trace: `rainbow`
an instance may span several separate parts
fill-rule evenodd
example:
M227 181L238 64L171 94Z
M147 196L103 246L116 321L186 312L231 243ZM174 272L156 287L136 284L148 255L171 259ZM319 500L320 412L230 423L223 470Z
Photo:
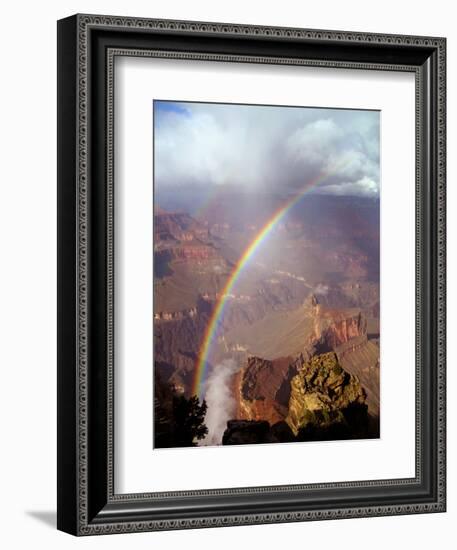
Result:
M306 193L326 179L329 175L330 171L320 174L320 175L309 182L295 195L282 206L276 210L260 230L255 237L243 252L223 288L220 293L208 323L200 346L193 384L192 391L192 395L197 395L200 399L202 392L202 387L207 371L209 354L211 350L211 345L216 335L220 319L222 318L229 297L243 270L255 253L270 234L278 223L292 207L298 203ZM334 173L333 169L330 173Z

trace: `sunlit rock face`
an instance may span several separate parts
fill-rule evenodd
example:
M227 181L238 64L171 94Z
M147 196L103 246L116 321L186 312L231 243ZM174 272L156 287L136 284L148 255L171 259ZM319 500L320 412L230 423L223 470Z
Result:
M304 362L297 374L291 381L291 390L287 417L285 419L295 436L303 435L307 432L326 431L337 425L345 426L348 422L348 415L351 411L358 411L361 417L367 414L366 393L357 377L350 374L342 368L334 352L313 356L309 361Z

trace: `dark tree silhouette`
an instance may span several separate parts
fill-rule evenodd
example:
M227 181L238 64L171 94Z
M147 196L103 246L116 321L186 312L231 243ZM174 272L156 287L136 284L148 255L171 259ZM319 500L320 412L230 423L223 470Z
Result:
M208 430L204 423L207 407L205 400L201 405L196 395L187 400L184 396L174 396L173 401L173 418L175 427L174 432L174 437L176 446L196 446L196 440L202 440L208 432Z
M201 404L197 396L186 398L185 396L177 394L175 388L169 384L163 383L160 379L156 379L156 396L154 404L154 445L156 448L196 446L198 440L203 439L208 432L207 428L204 423L207 406L205 400Z

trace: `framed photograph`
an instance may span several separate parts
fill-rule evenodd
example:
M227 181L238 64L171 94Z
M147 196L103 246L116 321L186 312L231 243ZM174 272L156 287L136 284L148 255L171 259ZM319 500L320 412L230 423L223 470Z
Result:
M440 38L89 15L74 15L58 23L58 528L71 534L86 535L445 511L445 38Z

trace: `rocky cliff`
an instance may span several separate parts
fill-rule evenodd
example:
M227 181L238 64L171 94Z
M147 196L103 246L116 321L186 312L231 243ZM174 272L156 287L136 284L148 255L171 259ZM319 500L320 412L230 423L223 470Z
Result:
M167 261L188 261L190 260L199 261L215 259L222 260L218 252L213 246L198 241L194 241L191 243L182 243L170 245L167 245L167 248L159 248L155 250L155 260L160 262Z
M292 358L281 358L271 361L256 357L248 357L247 364L235 377L235 393L239 395L237 417L246 420L264 420L273 423L283 420L287 414L287 410L290 391L290 380L297 373Z
M335 353L332 352L312 357L309 361L304 361L297 374L292 379L290 384L291 388L288 411L288 415L285 420L296 437L310 433L326 432L331 430L335 427L344 428L351 428L350 423L352 412L357 410L362 417L367 415L366 393L357 377L350 374L342 368Z
M358 308L337 309L322 305L324 298L311 295L308 300L308 309L313 325L313 332L308 338L305 349L309 357L318 352L327 352L334 351L341 366L352 375L357 376L367 393L367 403L370 413L374 416L379 416L379 389L380 385L379 372L379 327L379 318L370 317L370 324L365 313ZM345 290L355 292L360 290L361 285L352 285ZM369 315L374 314L369 307L366 311ZM377 303L372 306L376 311ZM369 326L371 326L371 334L369 334Z
M229 269L229 263L223 258L205 226L185 213L175 212L167 212L160 210L155 212L154 219L154 274L156 283L165 284L170 286L165 295L173 294L176 286L193 288L192 279L202 272L211 273L222 273ZM179 306L183 306L179 300L171 300ZM163 304L162 298L161 309L168 304ZM202 280L203 288L207 287Z
M227 428L223 435L222 442L223 445L232 445L262 443L269 443L273 442L271 435L271 431L270 424L266 421L238 420L233 420L227 422Z
M379 416L379 347L376 341L369 341L367 335L367 321L363 313L357 308L335 310L321 306L316 297L311 294L300 315L309 317L309 326L308 333L297 333L297 340L302 342L301 351L295 360L290 356L270 360L257 356L248 356L244 366L235 378L234 391L238 404L237 418L248 420L266 420L272 423L285 419L289 405L291 381L302 367L303 363L320 354L335 352L340 366L350 374L360 380L368 395L367 400L371 414ZM288 337L289 342L293 339Z
M201 336L207 323L211 310L204 300L200 300L196 307L179 312L154 312L154 363L156 372L160 375L164 382L171 383L180 391L188 395L192 384L195 363L197 359Z
M343 368L349 373L358 377L367 394L367 404L371 415L378 417L380 410L380 365L379 361L380 357L378 340L368 340L367 335L361 335L335 348L338 360Z
M194 219L186 213L182 212L169 212L162 210L157 210L154 214L154 226L155 244L174 240L177 241L189 242L195 239L208 240L208 230L205 226Z
M354 338L367 334L367 321L365 316L359 308L332 308L321 304L321 298L311 294L308 298L304 305L305 313L312 321L313 329L307 340L307 344L322 350L332 350Z
M226 445L324 440L333 439L351 439L365 437L379 437L378 426L371 421L366 402L366 393L357 377L350 374L342 368L334 352L314 356L307 362L302 355L289 365L290 371L297 372L289 381L290 392L286 416L271 416L268 422L261 414L260 402L267 400L259 390L257 382L244 378L245 388L244 398L250 407L243 410L254 416L253 412L258 413L256 418L229 420L222 442ZM251 358L251 375L256 371L266 374L271 371L272 362L262 362L257 358Z

